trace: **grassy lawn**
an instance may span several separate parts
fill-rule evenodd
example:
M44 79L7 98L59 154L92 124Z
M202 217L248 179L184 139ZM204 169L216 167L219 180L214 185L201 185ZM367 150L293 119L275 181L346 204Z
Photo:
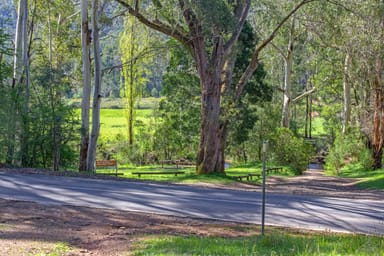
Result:
M384 239L379 237L360 235L328 234L300 234L291 232L275 231L263 237L259 236L244 237L238 238L206 237L192 236L188 237L174 236L163 236L145 237L141 239L140 243L135 244L136 249L133 255L165 255L169 256L174 255L231 255L238 256L242 255L246 256L251 255L281 255L287 256L328 255L332 256L353 255L370 255L384 255Z
M359 178L362 180L356 184L361 188L378 189L384 189L384 169L372 170L367 170L363 168L361 164L357 163L353 164L350 164L341 168L339 175L340 177L355 178Z

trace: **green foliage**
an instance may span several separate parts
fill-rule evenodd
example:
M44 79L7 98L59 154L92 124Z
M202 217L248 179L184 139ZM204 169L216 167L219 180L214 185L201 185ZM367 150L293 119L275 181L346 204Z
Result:
M154 139L154 150L159 153L160 159L169 159L186 158L191 160L196 158L196 153L199 140L200 110L200 93L199 80L192 67L193 63L187 52L172 40L168 43L171 47L169 65L163 79L163 86L161 94L166 97L161 100L158 114L161 118L161 122L159 122L155 128Z
M12 92L10 88L7 83L11 77L11 67L6 60L11 54L10 49L10 45L6 42L10 42L9 38L1 28L0 31L0 93L1 97L0 112L0 120L2 120L0 123L0 162L5 162L7 153L7 148L9 143L8 138L9 130L9 126L10 118L9 113L11 113L12 106Z
M166 236L148 237L143 240L140 240L140 244L136 243L136 250L133 255L231 255L265 255L298 256L311 255L315 256L328 255L333 256L362 255L360 256L380 255L384 249L384 240L380 237L360 235L314 234L301 234L279 231L275 231L263 237L257 236L233 238L195 236L184 237L180 236Z
M201 22L202 26L205 29L205 33L212 33L213 29L219 30L216 32L223 32L230 31L234 24L233 12L233 8L227 1L217 0L212 0L208 1L204 0L197 0L192 2L192 4L195 8L198 18Z
M249 139L250 134L258 118L258 107L262 102L271 101L272 95L272 88L264 81L266 73L262 62L245 87L244 94L235 111L230 111L227 115L230 121L229 123L228 150L234 153L237 160L248 161L248 153L245 148L245 144ZM238 51L238 55L235 63L234 74L234 81L238 81L249 63L252 52L257 42L256 36L252 28L248 22L246 22L240 35L237 47ZM231 99L223 99L231 103Z
M280 164L285 165L292 167L297 174L302 174L306 169L310 160L314 153L311 145L306 143L303 139L294 136L293 132L288 129L284 128L279 128L274 136L271 141L271 150L273 155L273 159Z
M372 159L370 150L366 148L366 144L361 134L358 130L354 129L349 133L345 135L341 134L337 134L334 144L330 147L329 152L325 160L326 163L325 168L328 170L333 172L338 175L341 168L346 164L360 162L366 170L371 170L373 161Z

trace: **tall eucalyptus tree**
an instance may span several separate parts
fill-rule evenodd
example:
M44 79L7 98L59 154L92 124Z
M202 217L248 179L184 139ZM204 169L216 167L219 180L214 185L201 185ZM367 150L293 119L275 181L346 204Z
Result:
M226 116L229 110L237 106L243 94L244 88L259 65L259 54L274 38L282 25L300 8L313 0L300 0L285 17L283 17L266 39L256 46L248 65L238 81L233 83L233 71L237 53L236 44L251 7L251 0L227 1L223 0L201 1L187 1L183 0L173 1L150 1L144 3L140 1L115 0L127 9L130 15L135 16L141 22L150 27L174 38L187 48L193 57L200 78L201 92L201 115L200 140L197 158L197 173L203 173L224 172L224 152L227 134L228 120Z
M83 76L83 91L81 109L81 135L80 154L80 158L79 171L87 171L87 162L88 156L89 138L90 116L90 106L91 84L91 69L90 56L91 32L89 28L88 7L88 0L81 0L81 36L82 54Z
M89 139L89 145L87 155L87 171L95 171L96 152L98 139L100 132L100 119L101 95L102 77L101 54L100 44L99 27L99 0L92 0L92 15L91 13L92 21L92 31L93 45L94 67L94 92L92 108L92 128L91 135Z

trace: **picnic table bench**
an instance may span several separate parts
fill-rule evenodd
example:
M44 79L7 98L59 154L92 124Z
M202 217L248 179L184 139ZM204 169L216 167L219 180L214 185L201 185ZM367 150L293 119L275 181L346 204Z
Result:
M177 170L180 166L194 166L194 162L193 164L191 161L184 159L180 159L178 160L160 160L160 162L163 169L164 167L164 165L176 165Z
M273 173L284 172L284 168L282 167L271 167L266 169L266 173Z
M260 179L262 175L261 173L249 173L249 174L237 176L235 176L237 180L242 181L244 179L246 179L248 181L252 180L253 177L257 177L255 178ZM266 171L267 174L282 172L284 172L284 168L282 167L270 167L272 168L267 168Z
M165 171L161 172L153 171L148 171L146 172L132 172L132 175L138 175L139 179L141 176L142 175L165 175L172 174L176 176L179 174L185 174L185 172L183 171Z
M237 180L242 181L244 179L246 179L248 181L252 180L253 177L257 177L257 179L260 179L261 175L260 173L249 173L249 174L237 176L236 177Z
M112 174L117 176L118 175L125 175L122 173L118 173L118 167L117 160L113 159L111 160L96 160L96 168L113 168L115 172L113 173L97 173L100 174L105 174L110 175Z

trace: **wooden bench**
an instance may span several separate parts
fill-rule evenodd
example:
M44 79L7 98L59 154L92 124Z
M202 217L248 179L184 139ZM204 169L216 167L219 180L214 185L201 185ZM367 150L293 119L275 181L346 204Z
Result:
M176 162L176 167L179 168L179 166L194 166L196 165L192 162L188 160L184 159L182 159L174 161Z
M266 173L271 174L269 173L273 173L284 172L284 171L283 167L270 167L272 168L267 168L266 171Z
M252 180L253 177L257 177L259 179L261 178L261 174L259 173L250 173L246 175L244 175L236 176L236 179L240 181L243 181L241 180L246 179L248 181Z
M249 180L252 180L252 177L256 177L257 179L261 179L261 176L263 176L259 173L249 173L248 176L249 176Z
M100 174L113 174L117 176L118 175L123 175L123 173L118 173L118 169L117 160L113 160L115 159L111 160L96 160L96 168L113 168L115 172L116 173L97 173Z
M167 175L172 174L176 176L179 174L185 174L185 172L183 171L169 171L161 172L150 171L146 172L132 172L132 175L138 175L139 179L141 176L142 175Z
M242 181L242 179L246 179L248 182L249 178L249 175L239 175L241 176L236 176L236 178L238 181Z

